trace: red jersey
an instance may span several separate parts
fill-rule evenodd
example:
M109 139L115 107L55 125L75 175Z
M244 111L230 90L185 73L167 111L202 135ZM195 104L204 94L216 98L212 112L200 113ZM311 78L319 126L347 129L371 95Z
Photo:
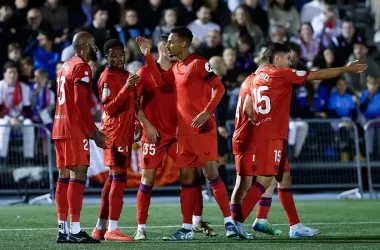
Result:
M176 103L175 86L172 84L167 84L157 88L147 65L138 70L136 74L140 76L140 80L136 88L136 93L137 97L141 97L141 106L147 118L158 131L161 139L172 139L176 137L177 121ZM145 127L143 130L143 140L147 142Z
M53 139L88 139L89 128L85 126L79 111L75 104L74 96L75 94L74 85L78 83L84 84L88 91L88 103L92 103L92 80L91 78L92 74L90 66L79 56L74 56L64 63L58 73L57 80L57 98L53 129ZM88 112L90 112L89 108Z
M233 148L233 153L238 154L244 152L244 151L254 147L254 126L253 124L244 113L244 108L243 110L244 103L248 95L249 87L250 84L254 78L255 74L251 74L253 75L248 76L241 86L240 89L238 102L236 110L235 121L235 129L232 140Z
M135 88L126 88L125 85L130 73L128 71L113 69L107 67L102 73L98 82L98 86L102 109L101 130L110 140L108 142L107 148L118 147L122 147L118 152L126 152L130 150L128 147L133 143L134 135L135 109Z
M223 86L220 81L212 81L216 76L207 60L197 55L191 54L185 60L175 62L170 70L164 72L163 77L166 82L175 84L177 100L176 102L177 106L178 136L189 135L193 135L202 133L216 133L216 120L213 115L213 111L223 95L224 91L219 93L219 95L212 98L212 88L219 88L219 85ZM191 127L192 121L197 115L204 111L210 112L211 116L209 120L204 125L199 128L195 128ZM148 67L156 81L161 78L161 72L157 72L157 68L154 64L153 58L151 55L146 57ZM158 85L160 83L154 82Z
M271 65L267 65L257 72L249 88L251 94L254 110L254 114L255 130L254 128L255 140L277 139L286 140L288 136L289 122L290 109L292 90L292 84L303 84L306 80L309 74L307 71L298 71L290 68L278 69Z

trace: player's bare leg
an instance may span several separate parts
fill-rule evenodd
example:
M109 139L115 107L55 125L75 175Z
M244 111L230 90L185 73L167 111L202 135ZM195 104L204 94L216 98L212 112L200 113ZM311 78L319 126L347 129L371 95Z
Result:
M239 233L239 237L243 239L250 239L254 237L246 231L243 226L243 221L241 221L242 217L241 210L241 205L247 192L251 186L252 182L253 176L245 176L237 175L236 178L236 182L231 198L231 214Z
M195 238L192 229L192 217L195 205L196 200L196 196L198 193L198 188L200 181L200 176L199 172L197 168L181 168L180 170L181 192L180 196L181 210L183 221L182 227L173 235L169 237L164 237L163 240L172 241L188 240L192 240Z
M224 219L224 224L227 232L226 235L228 237L234 237L238 235L237 229L231 216L231 212L230 208L229 199L226 187L218 173L218 167L216 161L210 161L203 164L202 168L204 175L206 179L209 183L213 192L215 198L222 212Z
M282 231L274 228L272 224L268 222L268 214L271 206L273 193L276 188L278 183L276 179L274 178L273 177L271 185L267 188L265 192L262 196L258 204L258 206L256 218L252 226L252 229L256 231L271 235L279 235L283 232Z
M127 178L126 172L125 168L121 167L111 167L111 171L113 176L113 180L111 185L111 189L109 195L109 215L108 219L109 223L108 225L108 229L104 236L105 240L110 241L117 241L124 242L133 241L132 237L126 235L119 230L118 221L120 217L122 211L123 205L123 199Z
M113 177L113 175L111 171L110 171L107 179L103 187L101 197L101 201L98 219L95 227L92 233L92 237L99 240L104 240L104 236L107 230L107 226L109 214L109 195L111 188Z
M57 243L67 243L67 236L69 232L69 229L67 221L68 212L69 208L67 196L70 178L70 170L66 168L59 168L59 172L58 179L56 185L56 191L55 196L57 213L58 217L58 225L59 229L57 237Z
M80 222L80 217L82 208L83 200L83 195L85 187L85 183L87 179L87 172L88 166L73 166L68 168L72 171L70 171L70 180L68 190L68 202L70 214L70 231L67 238L70 243L100 243L100 241L89 236L86 232L81 229Z
M143 169L140 186L138 191L137 198L137 204L136 215L138 226L134 236L134 240L146 240L146 223L148 216L148 212L151 198L151 194L154 183L156 176L156 169Z
M286 214L290 227L289 234L290 238L312 237L320 234L320 229L314 229L304 226L300 221L298 217L297 209L296 209L291 188L291 176L289 172L283 174L282 181L278 185L278 196Z

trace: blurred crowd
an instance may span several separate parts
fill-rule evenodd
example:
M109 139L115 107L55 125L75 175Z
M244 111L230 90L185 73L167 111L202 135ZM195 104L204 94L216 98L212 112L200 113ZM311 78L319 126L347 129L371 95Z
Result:
M124 44L126 55L126 69L134 74L145 63L144 59L134 41L137 36L143 36L149 39L153 52L157 54L155 44L159 35L170 32L173 27L180 25L188 27L193 33L192 51L202 55L210 61L225 85L227 92L217 111L219 131L224 136L227 132L226 121L234 119L240 85L246 77L257 69L260 58L267 45L274 42L286 43L291 46L291 60L293 68L299 70L316 70L326 68L344 66L348 61L359 60L369 65L368 71L358 74L349 74L339 78L326 81L315 81L310 84L294 87L291 114L291 118L346 118L363 122L370 119L380 118L380 72L376 42L380 42L380 33L373 32L374 36L369 37L364 29L357 29L354 17L338 9L336 5L328 3L323 0L140 0L80 0L76 1L54 0L0 0L0 67L4 69L0 84L0 117L8 122L17 123L23 122L27 119L34 123L49 124L50 120L40 115L42 111L53 112L56 89L55 75L60 66L74 54L71 42L73 34L82 30L88 30L94 37L99 50L96 61L90 62L95 83L106 64L102 50L104 44L108 39L117 38ZM367 4L367 8L372 7L374 21L371 30L380 29L380 1L372 1L372 5ZM96 84L93 85L93 111L94 119L99 119L99 101Z

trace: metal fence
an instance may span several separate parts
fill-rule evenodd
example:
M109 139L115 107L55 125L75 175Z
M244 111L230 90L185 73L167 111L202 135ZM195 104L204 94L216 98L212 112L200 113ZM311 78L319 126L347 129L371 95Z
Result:
M297 188L326 189L343 189L356 188L361 195L363 189L361 167L361 162L358 127L354 122L347 120L312 119L310 120L294 120L289 123L288 155L292 173L292 187ZM233 132L232 121L228 121L227 125L230 135Z
M380 188L380 119L374 120L367 122L364 126L364 130L366 146L366 158L367 168L368 182L370 194L370 198L379 198L374 188Z
M22 124L10 125L7 120L1 119L0 130L0 193L5 194L15 194L23 198L18 203L27 203L31 204L36 203L42 199L46 199L51 203L54 192L54 183L52 163L52 154L51 133L44 125L34 124L29 120L25 120ZM29 195L31 193L41 195L31 199Z

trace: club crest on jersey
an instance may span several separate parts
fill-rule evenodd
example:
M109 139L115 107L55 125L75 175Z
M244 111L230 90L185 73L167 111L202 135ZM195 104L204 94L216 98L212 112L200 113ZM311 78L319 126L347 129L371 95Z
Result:
M82 81L88 83L89 83L90 79L89 76L84 76L86 77L82 77L81 80Z
M105 99L110 96L111 92L110 94L110 89L108 88L108 84L106 83L104 83L103 86L102 99Z
M213 69L210 63L208 62L205 63L205 68L207 72L213 72Z

